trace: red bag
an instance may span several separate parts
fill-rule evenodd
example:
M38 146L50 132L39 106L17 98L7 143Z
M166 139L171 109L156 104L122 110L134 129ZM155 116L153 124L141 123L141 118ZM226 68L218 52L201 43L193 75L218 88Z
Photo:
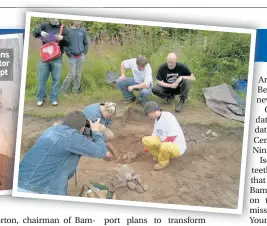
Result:
M40 48L40 52L41 60L44 62L48 62L53 60L61 56L61 52L59 44L59 41L55 42L54 41L47 43L41 46ZM63 26L62 24L60 28L59 35L63 34L62 33L64 24Z

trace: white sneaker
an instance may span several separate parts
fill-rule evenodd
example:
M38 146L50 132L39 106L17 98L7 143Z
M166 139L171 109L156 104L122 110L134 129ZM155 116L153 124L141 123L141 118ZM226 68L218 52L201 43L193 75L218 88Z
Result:
M37 104L39 107L43 105L44 103L44 101L38 101Z
M57 106L58 104L58 102L57 101L53 101L52 104L53 106Z

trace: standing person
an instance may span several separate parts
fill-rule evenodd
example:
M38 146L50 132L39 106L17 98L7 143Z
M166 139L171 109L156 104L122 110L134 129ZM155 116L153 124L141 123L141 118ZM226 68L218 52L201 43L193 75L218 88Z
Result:
M38 28L33 31L33 37L41 39L43 44L53 41L59 41L59 44L61 52L61 56L53 60L48 62L44 62L40 59L38 77L37 106L41 106L44 104L46 96L46 84L51 72L52 80L52 88L50 94L50 101L52 105L57 106L58 104L59 83L60 83L62 68L62 58L64 51L64 47L68 47L70 43L68 32L66 28L64 27L61 35L59 34L60 30L61 24L57 19L49 19L48 23L41 24Z
M68 90L73 79L74 85L73 83L72 93L74 94L78 94L79 92L80 85L82 73L82 69L85 58L88 52L89 43L88 42L88 35L86 31L82 28L81 27L81 22L79 21L73 21L72 27L68 29L69 36L70 38L70 46L65 48L66 55L68 56L68 74L63 83L61 87L61 91L66 94Z
M44 132L25 156L21 162L19 167L18 188L18 192L26 192L44 194L63 195L67 195L68 187L68 181L74 174L81 156L85 156L95 158L110 158L111 154L107 151L103 135L100 131L101 129L100 118L94 123L90 122L90 127L92 131L93 140L90 140L82 134L86 123L86 119L83 113L79 111L74 111L67 114L64 119L62 125L56 125L49 128Z
M125 100L125 103L130 103L136 100L136 97L133 92L134 89L140 90L140 95L138 98L138 102L142 104L143 105L145 104L150 93L153 85L152 69L146 58L143 56L139 56L136 58L129 59L122 62L121 63L121 77L116 80L116 85L120 90ZM134 77L126 78L126 69L131 69L133 76Z
M152 155L154 160L158 162L154 167L155 170L161 170L168 166L171 158L179 157L185 153L186 149L186 143L184 135L179 123L176 118L172 113L161 110L157 103L153 101L148 101L145 106L145 114L151 119L155 121L153 131L151 136L147 136L142 139L142 143L145 149L145 152L150 152Z
M153 87L152 92L155 95L165 99L165 104L170 103L175 97L175 95L180 95L180 100L175 110L178 112L181 112L186 99L187 100L190 87L190 81L195 80L195 76L188 68L188 67L181 63L177 62L179 57L174 53L172 52L168 54L167 63L162 64L158 69L157 80L157 86Z

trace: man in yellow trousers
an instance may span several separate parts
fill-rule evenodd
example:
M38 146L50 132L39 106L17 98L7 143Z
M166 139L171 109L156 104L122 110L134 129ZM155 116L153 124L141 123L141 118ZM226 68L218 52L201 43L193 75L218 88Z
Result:
M142 143L145 149L144 151L152 154L154 160L158 162L154 167L155 170L161 170L168 166L171 158L179 157L185 153L186 149L186 143L184 135L179 123L174 115L170 112L162 111L158 105L155 101L150 101L145 104L144 110L146 115L151 119L155 120L154 125L152 136L147 136L142 139Z

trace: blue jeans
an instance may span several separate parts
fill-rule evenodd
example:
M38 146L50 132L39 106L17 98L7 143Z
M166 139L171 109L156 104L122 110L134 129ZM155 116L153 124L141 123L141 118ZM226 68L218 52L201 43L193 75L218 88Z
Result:
M50 94L50 100L51 102L56 101L58 101L59 87L60 80L62 71L62 56L60 56L60 57L56 59L49 62L43 62L41 59L39 65L38 82L38 86L37 97L38 101L44 101L46 97L46 84L50 74L51 72L52 80L52 88Z
M120 80L120 78L116 80L116 84L117 88L119 88L121 92L124 97L125 101L126 99L127 101L132 99L136 97L135 96L133 92L129 92L128 89L128 87L133 85L137 85L138 83L135 82L133 77L129 78L124 79L126 80ZM144 88L140 90L140 95L138 98L140 102L144 104L147 100L147 99L150 94L152 90L151 86L150 88Z
M79 91L81 79L82 68L85 58L84 54L79 58L69 57L68 60L68 74L63 83L61 87L61 91L66 93L68 90L72 81L74 82L72 90L73 93L77 93Z
M19 187L17 187L17 191L19 192L28 193L38 194L37 193L27 190L23 189Z

